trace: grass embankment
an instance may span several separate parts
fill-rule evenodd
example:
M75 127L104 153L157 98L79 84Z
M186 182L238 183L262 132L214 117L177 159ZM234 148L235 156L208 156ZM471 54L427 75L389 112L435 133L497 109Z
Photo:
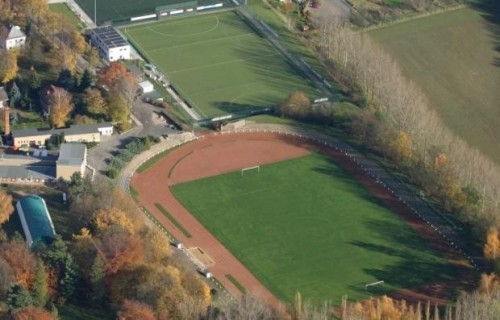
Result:
M155 203L155 207L175 226L178 230L182 232L185 237L190 238L193 236L174 218L161 204L157 203Z
M244 286L235 278L230 274L226 274L225 277L243 293L246 293L246 290Z
M397 289L415 287L454 277L454 269L402 220L388 209L356 180L337 166L333 161L321 155L314 155L264 166L258 172L251 172L242 176L240 171L175 186L171 189L178 199L227 247L273 292L281 299L291 302L297 290L316 304L328 300L339 303L342 295L347 294L350 299L362 299L374 294L388 293ZM385 280L384 286L365 291L364 284Z

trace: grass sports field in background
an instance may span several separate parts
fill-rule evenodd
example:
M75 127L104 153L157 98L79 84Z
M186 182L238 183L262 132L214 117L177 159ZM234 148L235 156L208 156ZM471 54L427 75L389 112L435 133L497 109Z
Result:
M132 17L155 13L155 7L188 2L190 0L143 0L139 1L129 0L74 0L87 14L92 19L94 19L94 4L96 5L97 11L97 24L100 25L107 21L120 20ZM198 4L211 4L220 2L222 1L210 0L198 0Z
M282 102L289 94L296 90L304 91L312 98L320 96L319 92L315 89L272 47L252 29L233 11L169 20L154 23L124 28L123 32L135 43L139 50L161 70L165 73L183 96L187 97L203 117L210 117L225 114L245 108L266 107Z
M369 32L372 37L386 48L398 61L406 75L417 83L429 97L432 107L436 109L449 128L458 135L500 164L500 132L498 128L500 121L500 91L498 85L500 81L500 52L494 49L498 44L497 35L482 16L484 13L470 9L461 9L397 24ZM500 7L499 1L495 6Z
M316 304L328 299L336 304L340 303L341 296L347 294L350 299L362 299L374 294L385 293L402 288L410 288L453 277L455 270L400 218L386 208L365 188L328 158L319 154L312 155L260 167L260 173L256 170L240 171L173 186L172 191L182 204L214 235L269 289L281 299L291 302L296 292L300 291L304 300L309 299ZM385 280L385 285L365 290L364 284Z

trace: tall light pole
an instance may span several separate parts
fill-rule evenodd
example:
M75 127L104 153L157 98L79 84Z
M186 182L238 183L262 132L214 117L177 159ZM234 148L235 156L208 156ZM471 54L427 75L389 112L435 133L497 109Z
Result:
M96 12L96 0L94 0L94 23L97 27Z

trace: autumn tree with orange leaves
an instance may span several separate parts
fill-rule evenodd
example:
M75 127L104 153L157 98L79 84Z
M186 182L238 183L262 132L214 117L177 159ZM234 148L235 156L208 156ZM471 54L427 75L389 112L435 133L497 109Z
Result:
M112 94L118 94L125 98L128 104L130 105L137 92L138 86L138 80L136 76L127 70L126 66L120 62L112 62L109 66L104 68L100 71L98 76L99 80L99 85L105 86Z
M134 300L130 300L126 299L122 304L120 309L117 315L117 320L134 320L138 319L145 320L153 320L157 319L152 309L149 305Z
M490 228L487 233L486 238L486 242L483 249L484 255L487 259L495 260L499 258L500 256L500 236L499 232L497 228Z
M7 262L11 269L15 279L15 283L26 287L32 284L35 274L36 264L36 260L24 241L20 241L12 240L12 241L0 243L0 257Z
M15 51L10 50L6 50L0 49L0 83L1 81L4 85L14 79L17 74L18 70L19 70L17 62L17 56Z
M115 228L110 228L104 231L97 245L99 254L105 263L107 274L113 274L122 268L128 265L134 265L141 261L144 254L141 239L136 235L132 235L119 226Z
M38 307L29 307L25 308L19 309L13 312L12 317L13 320L55 320L56 318L49 312L46 309Z
M0 224L1 226L4 222L8 221L11 215L14 211L14 208L12 204L12 196L8 194L2 190L0 190Z
M53 126L57 128L63 127L68 120L70 114L74 107L71 94L69 92L62 88L55 87L52 93L48 97L49 114L49 118Z

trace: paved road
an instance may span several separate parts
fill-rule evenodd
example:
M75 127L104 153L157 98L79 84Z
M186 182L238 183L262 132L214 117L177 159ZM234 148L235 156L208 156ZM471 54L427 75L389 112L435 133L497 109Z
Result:
M191 108L185 103L183 99L178 96L170 87L167 87L166 89L169 93L181 106L191 117L194 120L201 120L204 118L200 116L197 111L192 108Z

